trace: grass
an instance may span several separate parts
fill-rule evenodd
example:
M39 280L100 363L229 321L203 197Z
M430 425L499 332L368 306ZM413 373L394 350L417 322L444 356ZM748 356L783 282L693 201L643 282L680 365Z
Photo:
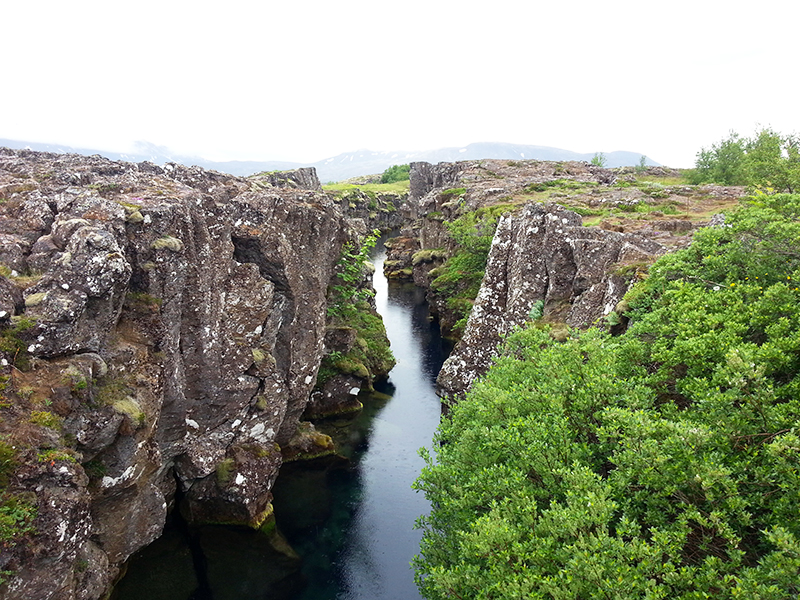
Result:
M396 193L403 194L409 191L410 182L406 180L397 182L384 184L369 184L357 185L343 182L326 184L322 186L324 191L339 195L347 191L354 190L359 190L364 192L377 194L382 193Z
M656 176L648 175L641 177L637 177L637 182L647 184L656 184L666 186L670 186L689 185L689 181L688 177L684 175L679 177L669 176L660 177Z

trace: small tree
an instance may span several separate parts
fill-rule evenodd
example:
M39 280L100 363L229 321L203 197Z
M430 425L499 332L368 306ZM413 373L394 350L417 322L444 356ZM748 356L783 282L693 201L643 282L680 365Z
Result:
M606 156L601 152L595 154L591 160L591 164L600 167L605 167L607 163Z
M697 155L695 172L692 178L693 183L713 182L725 185L744 185L772 189L779 192L787 191L791 193L800 188L800 138L796 135L782 135L768 128L758 131L753 138L743 138L734 132L730 132L729 137L707 149L703 148Z

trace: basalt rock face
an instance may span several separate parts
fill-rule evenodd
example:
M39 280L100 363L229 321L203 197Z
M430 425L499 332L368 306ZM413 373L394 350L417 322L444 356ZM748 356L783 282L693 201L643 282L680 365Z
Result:
M3 441L16 449L18 464L4 493L26 498L39 508L34 530L1 550L0 569L14 572L2 593L7 600L95 599L107 591L122 562L159 535L180 487L183 513L191 521L258 525L271 514L270 491L287 446L292 443L317 375L325 340L326 292L348 228L333 200L321 193L313 170L245 179L178 165L126 164L100 158L0 150L0 262L8 268L0 279L0 326L18 328L19 345L13 353L4 345L1 370L9 379L0 427Z
M383 231L393 230L402 227L404 220L400 209L407 200L408 193L385 192L381 193L367 192L360 189L351 189L337 194L342 212L350 219L362 219L370 232L376 229Z
M615 179L614 172L590 164L573 162L563 163L537 161L473 160L433 165L425 162L411 163L409 200L403 208L404 215L410 226L404 232L405 237L402 248L391 249L385 267L386 276L411 280L422 287L431 288L431 272L437 273L444 259L458 251L458 247L446 226L465 214L498 205L521 204L520 196L529 195L531 186L557 180L574 182L578 184L599 185L612 183ZM429 288L428 299L432 309L438 316L444 332L449 334L460 316L452 307L448 295Z
M618 233L582 226L580 216L555 204L530 204L519 213L506 215L499 222L492 244L485 275L462 338L440 372L437 382L444 396L456 396L467 390L474 380L487 370L503 335L530 320L532 309L554 322L562 322L573 327L588 327L612 312L630 287L631 281L622 274L626 265L650 262L666 248L640 235Z

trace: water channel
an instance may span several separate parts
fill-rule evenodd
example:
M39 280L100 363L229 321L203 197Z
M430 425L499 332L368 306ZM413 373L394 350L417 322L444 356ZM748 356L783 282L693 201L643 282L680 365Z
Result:
M176 526L132 561L128 573L115 591L114 600L275 600L419 600L410 565L422 534L412 528L416 519L430 509L423 495L410 488L424 464L417 452L421 446L429 446L440 416L440 403L434 391L434 380L450 348L440 337L437 323L431 321L423 291L412 284L389 283L383 275L385 252L380 244L373 259L376 269L374 280L377 309L382 315L397 363L386 382L376 386L377 393L362 397L364 409L355 417L319 422L316 427L335 438L341 458L284 465L273 492L275 512L280 530L302 560L299 571L276 582L268 562L286 560L286 556L269 557L269 551L260 549L256 533L213 526L191 534ZM205 549L200 565L194 552L180 541L184 538L202 541Z

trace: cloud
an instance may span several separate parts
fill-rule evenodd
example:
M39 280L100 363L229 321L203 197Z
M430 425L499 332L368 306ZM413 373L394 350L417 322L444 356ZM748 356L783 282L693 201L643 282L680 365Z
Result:
M9 26L4 43L14 58L3 63L7 88L0 101L0 136L114 149L143 138L185 153L225 158L315 160L350 149L426 149L487 140L558 146L581 152L631 150L677 166L690 166L699 147L717 141L732 128L748 134L760 123L790 132L800 129L789 95L779 92L791 79L798 6L769 0L744 10L717 1L658 4L635 2L520 3L502 0L484 6L451 1L254 3L237 1L218 4L143 2L5 3L0 16Z

